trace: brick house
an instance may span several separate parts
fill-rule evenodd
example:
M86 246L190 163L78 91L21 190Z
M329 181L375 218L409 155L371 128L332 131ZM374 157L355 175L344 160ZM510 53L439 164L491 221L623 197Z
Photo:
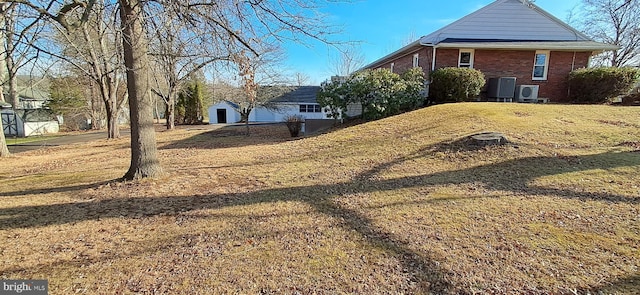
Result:
M617 46L595 42L583 34L527 0L498 0L458 20L443 28L421 38L398 50L367 65L366 69L388 68L397 73L401 73L412 67L422 67L428 77L430 72L443 67L468 67L476 69L484 73L487 79L505 77L514 77L517 85L535 87L539 98L546 98L556 102L567 101L568 96L567 77L572 70L587 67L591 56L606 51L619 49ZM484 91L483 96L487 97L491 95ZM513 86L515 92L521 87Z

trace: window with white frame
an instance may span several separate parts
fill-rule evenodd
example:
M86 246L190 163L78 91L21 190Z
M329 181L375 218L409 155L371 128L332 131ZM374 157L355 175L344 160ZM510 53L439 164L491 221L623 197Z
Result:
M394 64L393 61L390 65L390 70L393 74L394 70L395 62Z
M299 107L299 112L302 113L319 113L323 110L321 110L321 106L317 104L300 104Z
M417 53L413 55L413 62L412 64L414 68L417 67L419 67L419 54Z
M459 53L458 67L463 68L473 68L474 56L474 49L461 49L460 48Z
M540 51L536 51L535 56L533 69L532 80L547 80L548 68L550 51L542 51L538 50Z

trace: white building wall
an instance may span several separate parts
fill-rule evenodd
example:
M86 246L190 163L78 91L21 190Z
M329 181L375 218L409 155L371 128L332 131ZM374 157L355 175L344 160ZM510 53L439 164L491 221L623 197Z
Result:
M316 113L317 112L300 112L300 104L283 104L285 103L276 105L272 108L268 108L262 107L255 109L250 116L250 122L283 122L287 116L291 116L296 115L300 116L306 119L327 119L327 115L324 111Z
M249 117L249 121L252 122L275 122L276 120L276 113L274 113L274 110L271 110L267 108L261 107L257 107L259 108L255 108L250 114Z
M260 107L256 108L249 114L249 122L283 122L287 116L296 115L300 116L306 119L329 119L324 109L320 112L300 112L300 104L282 103L269 108L265 107ZM227 123L235 123L240 121L240 115L231 106L224 102L219 103L211 106L208 109L210 124L217 124L217 109L225 109L227 113Z
M43 135L53 133L59 133L59 125L57 121L49 121L45 122L24 122L24 135L25 137L37 135Z
M209 124L218 124L218 120L217 111L219 109L225 109L226 115L227 123L235 123L240 121L240 114L231 106L225 102L220 102L213 105L208 108L209 120Z

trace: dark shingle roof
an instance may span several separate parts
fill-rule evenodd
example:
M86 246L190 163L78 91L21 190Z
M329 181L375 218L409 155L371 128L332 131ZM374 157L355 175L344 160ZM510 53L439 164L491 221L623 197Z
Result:
M313 104L317 103L317 95L321 88L320 86L297 86L299 87L294 87L289 91L284 94L273 99L271 102L278 103L308 103Z
M224 102L225 102L231 106L232 107L236 109L239 109L240 108L238 104L229 100L224 100Z

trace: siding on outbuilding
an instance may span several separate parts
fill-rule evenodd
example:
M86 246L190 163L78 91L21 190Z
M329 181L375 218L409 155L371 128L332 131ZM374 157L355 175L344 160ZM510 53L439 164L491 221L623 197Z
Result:
M300 87L295 87L290 91L272 100L265 106L261 106L254 109L249 115L249 122L283 122L287 116L297 115L307 119L321 120L325 119L329 119L327 114L323 108L320 112L301 112L301 106L314 106L314 110L319 109L316 97L321 88L314 86L302 86ZM217 109L223 109L226 111L227 123L235 123L240 121L240 114L236 111L237 107L233 102L223 101L213 105L208 108L210 124L214 124L218 123Z

